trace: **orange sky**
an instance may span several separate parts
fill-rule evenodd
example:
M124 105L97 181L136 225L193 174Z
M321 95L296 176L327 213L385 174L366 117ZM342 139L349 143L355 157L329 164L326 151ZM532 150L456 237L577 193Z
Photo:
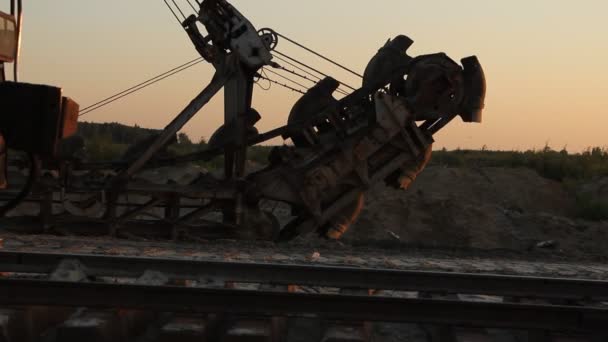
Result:
M372 3L361 0L258 0L254 1L232 0L234 4L259 28L271 27L361 72L374 53L389 37L403 33L415 40L411 53L420 54L444 51L457 60L471 54L478 55L486 71L488 90L484 123L480 125L453 124L437 137L437 147L458 148L524 149L542 147L547 143L556 148L579 151L589 146L608 146L605 130L608 125L608 69L605 64L608 59L608 2L596 0L578 2L561 0L507 1L470 0L454 1L443 0L427 1L379 0ZM97 1L52 0L26 2L26 17L23 41L22 81L62 85L67 94L85 106L198 56L161 0ZM213 67L202 64L85 117L89 121L115 121L160 129L209 82ZM258 127L265 130L284 124L297 95L274 86L269 92L256 88L254 105L264 116ZM223 119L221 95L209 104L184 130L193 137L209 136ZM361 82L320 64L309 56L280 43L279 49L292 51L295 56L326 69L339 78L352 83Z

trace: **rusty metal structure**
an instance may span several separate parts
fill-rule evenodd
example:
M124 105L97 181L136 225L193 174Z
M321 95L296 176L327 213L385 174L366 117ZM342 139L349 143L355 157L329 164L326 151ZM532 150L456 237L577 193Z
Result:
M27 154L29 163L29 173L27 181L20 192L7 203L0 207L0 217L15 207L27 197L38 177L42 161L54 161L57 157L60 141L75 133L78 115L78 104L69 98L62 96L62 89L53 86L29 84L19 82L19 57L23 7L21 0L10 0L10 14L0 12L0 102L2 110L0 117L0 190L8 186L7 172L9 148L23 151ZM13 78L10 82L6 80L5 63L13 63Z
M369 187L378 182L399 186L399 178L410 170L420 170L429 154L435 133L459 116L466 122L480 122L485 96L485 80L483 71L476 57L466 57L458 64L443 53L411 57L406 51L414 42L404 35L388 41L370 61L363 75L343 66L272 29L256 29L249 20L225 0L204 0L190 5L197 13L187 17L177 4L165 1L183 27L201 57L216 69L209 84L156 136L128 162L83 164L57 153L75 130L78 109L74 102L61 96L57 88L39 87L10 82L0 82L0 102L5 109L0 117L0 129L8 147L45 158L45 168L56 170L54 178L33 180L38 196L30 196L28 200L40 202L40 218L45 229L77 222L98 225L114 236L137 225L146 230L160 227L175 238L203 231L215 231L257 238L286 240L313 232L333 236L330 232L336 225L347 224L356 218L353 212L362 204L364 194ZM261 115L253 107L253 87L261 79L272 81L267 75L282 70L310 80L303 72L313 73L318 77L293 108L286 125L260 134L255 126ZM156 158L158 152L174 141L177 133L223 88L224 94L224 125L214 134L208 150L172 158ZM187 185L145 183L136 177L142 170L212 159L220 156L224 157L224 173L222 177L205 176ZM361 87L351 87L276 49L284 42L289 43L362 78ZM274 148L265 168L253 171L247 169L248 148L278 137L294 143ZM282 225L264 206L270 202L288 206L292 218ZM33 96L48 100L54 110L44 111L20 99ZM64 206L69 215L53 215L53 205ZM137 203L124 203L125 195L140 198ZM24 113L38 113L24 121L34 126L22 124ZM150 215L152 209L163 209L163 215ZM32 170L40 158L32 157Z

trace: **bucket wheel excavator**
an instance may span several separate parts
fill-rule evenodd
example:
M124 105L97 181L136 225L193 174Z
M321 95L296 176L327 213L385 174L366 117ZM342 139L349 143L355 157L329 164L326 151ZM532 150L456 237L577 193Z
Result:
M31 158L31 181L8 205L38 199L42 229L73 225L95 225L112 235L120 235L136 226L145 231L159 230L175 238L220 231L221 235L261 239L284 240L315 232L330 238L339 238L353 221L364 204L366 191L380 181L398 188L407 188L429 159L434 135L458 116L465 122L481 122L486 87L483 69L475 56L463 58L459 64L443 53L410 57L407 50L414 42L404 34L389 40L371 59L362 75L269 28L256 29L250 21L226 0L206 0L190 5L196 12L188 16L180 9L170 7L201 57L215 69L214 76L198 95L157 135L127 162L85 163L57 155L63 144L77 129L78 105L62 95L59 88L10 82L0 82L0 102L4 108L0 117L3 174L0 183L6 187L6 149L25 151ZM255 125L263 114L253 108L254 83L264 80L290 87L268 76L272 73L288 73L312 82L307 89L289 88L303 93L290 112L285 125L267 132L259 132ZM177 133L215 96L224 90L224 123L209 140L209 148L192 154L159 159L159 152L174 141ZM187 184L155 184L140 181L138 174L147 169L211 160L223 156L224 166L222 176L205 175ZM361 85L350 85L280 51L282 44L292 44L360 78ZM248 169L248 148L279 137L286 142L272 149L266 166L254 170ZM18 29L12 34L6 27L19 27L17 16L1 15L5 27L1 37L14 36L14 47L1 46L6 51L18 52ZM268 202L287 207L286 217L276 217L268 208ZM41 181L39 165L56 171L56 178ZM5 56L0 52L4 62L14 61L17 55ZM62 214L55 213L57 205L65 207ZM32 188L38 188L38 194L27 196ZM127 196L140 200L125 204Z

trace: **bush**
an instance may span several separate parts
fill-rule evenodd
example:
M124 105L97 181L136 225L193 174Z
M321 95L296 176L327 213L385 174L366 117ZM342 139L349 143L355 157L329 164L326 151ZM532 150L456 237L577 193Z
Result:
M524 167L536 170L541 176L558 181L569 179L588 179L596 177L608 176L608 150L601 148L590 148L582 153L570 154L566 150L558 151L553 150L547 146L541 150L515 151L459 150L451 151L443 150L434 152L431 164L455 167Z
M96 136L92 138L85 140L85 145L86 151L88 158L92 161L107 161L116 160L125 152L129 145L124 144L120 144L114 143L109 135L104 135L102 136Z

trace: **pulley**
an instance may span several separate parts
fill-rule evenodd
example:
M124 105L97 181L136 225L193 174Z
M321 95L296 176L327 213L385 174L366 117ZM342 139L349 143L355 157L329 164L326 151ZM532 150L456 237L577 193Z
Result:
M258 34L266 48L271 51L274 51L276 47L278 44L279 38L277 33L273 30L269 28L263 28L259 30L258 29Z

